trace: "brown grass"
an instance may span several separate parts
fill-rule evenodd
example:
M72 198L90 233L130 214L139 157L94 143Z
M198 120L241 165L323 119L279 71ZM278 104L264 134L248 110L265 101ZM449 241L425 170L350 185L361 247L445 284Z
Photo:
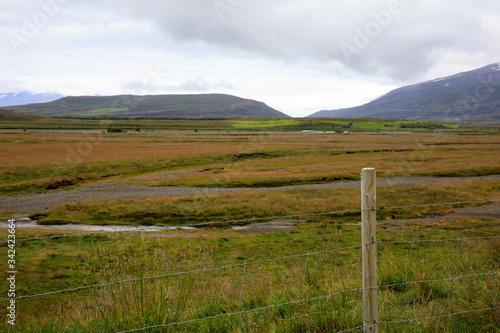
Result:
M375 163L388 159L394 163L402 158L411 162L433 157L449 151L442 163L463 159L463 152L470 153L475 160L488 161L500 147L499 136L447 135L331 135L322 136L297 134L293 135L267 134L250 135L246 134L210 135L185 135L166 131L150 133L139 133L131 132L120 134L103 134L99 131L83 131L79 132L59 131L34 131L26 132L10 130L5 130L0 133L0 156L4 161L2 167L35 166L57 163L66 163L66 157L70 154L79 153L83 162L106 161L121 159L137 159L219 153L241 153L271 150L310 151L323 156L324 158L311 156L304 160L294 161L308 167L310 163L319 165L323 163L346 164L360 160ZM372 155L364 154L357 156L342 155L347 153L358 153L363 150L376 152ZM282 159L272 164L290 163L293 167L293 160ZM337 153L341 155L328 157Z
M56 206L42 223L134 224L158 224L168 225L191 224L238 219L247 219L257 217L280 216L359 209L359 189L322 189L320 190L292 190L280 192L248 191L229 194L215 194L191 196L109 200L93 200ZM480 181L467 181L457 184L451 184L447 182L438 182L433 186L404 186L398 187L378 186L378 207L409 206L407 205L482 200L494 200L499 198L499 181ZM452 213L456 208L452 206L442 206L444 207L378 211L378 215L381 220L424 217L432 211L442 214ZM305 220L342 222L359 220L358 215L346 216L338 215L304 218Z
M443 135L429 134L407 135L305 135L301 133L223 133L197 134L177 131L131 132L116 134L102 133L98 131L33 131L5 130L0 132L0 157L3 161L0 171L5 173L6 178L1 187L3 193L10 194L43 191L49 184L66 179L74 185L94 181L120 179L137 179L141 184L225 187L266 187L310 183L322 183L344 179L357 179L362 167L376 167L379 177L435 175L442 176L470 176L500 173L500 137L496 135ZM164 178L164 173L175 169L180 175L174 179ZM204 161L184 161L185 158L202 158Z

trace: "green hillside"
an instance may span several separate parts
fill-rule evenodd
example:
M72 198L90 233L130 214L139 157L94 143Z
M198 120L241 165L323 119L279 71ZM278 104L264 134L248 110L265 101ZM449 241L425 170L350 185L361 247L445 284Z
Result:
M152 95L144 96L132 95L67 97L51 102L8 107L7 109L21 113L44 116L71 117L90 117L103 116L126 117L157 117L207 119L236 118L289 118L285 114L274 109L261 102L229 95L219 94L201 94L199 95Z

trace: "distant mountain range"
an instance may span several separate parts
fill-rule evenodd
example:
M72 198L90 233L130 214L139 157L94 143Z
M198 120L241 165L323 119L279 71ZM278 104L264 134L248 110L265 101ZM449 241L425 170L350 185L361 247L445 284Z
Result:
M50 102L64 97L63 95L50 93L33 94L29 92L25 92L15 93L9 92L11 93L0 93L0 107L20 105L35 103L41 103Z
M500 122L500 64L492 64L482 68L396 89L369 103L356 107L333 110L325 110L314 113L308 117L346 117L350 118L357 117L368 117L398 119L409 119L433 121L461 122L465 121L476 122Z
M106 116L119 117L157 117L207 119L220 118L285 118L289 116L268 106L261 102L223 94L197 94L195 95L152 95L142 96L134 95L65 97L51 102L6 107L4 108L19 113L43 116L98 117Z

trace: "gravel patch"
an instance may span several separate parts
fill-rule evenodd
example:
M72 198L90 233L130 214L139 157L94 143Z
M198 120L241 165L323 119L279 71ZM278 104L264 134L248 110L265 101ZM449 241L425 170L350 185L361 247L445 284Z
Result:
M458 210L454 213L447 216L453 217L464 216L470 216L495 219L500 219L500 203L497 202L492 204L480 207L467 207L456 209Z
M267 188L207 188L185 187L154 187L131 185L127 183L119 183L109 182L85 186L67 190L56 190L41 194L28 194L0 197L0 210L11 211L13 218L23 217L33 213L41 213L49 211L52 206L67 203L73 203L88 200L121 199L127 199L172 196L184 196L231 193L247 191L267 191L271 192L293 190L322 189L351 188L360 188L360 181L340 182L325 184L303 185ZM407 177L381 178L377 179L377 186L412 186L416 185L439 186L447 182L455 184L476 180L500 180L500 174L491 176L462 178L454 177Z
M403 230L406 232L413 232L410 230L403 229L408 226L408 222L432 223L443 219L444 218L448 219L453 220L454 217L472 217L494 219L500 219L500 203L493 203L488 205L477 207L470 207L458 208L454 213L443 216L437 217L426 217L418 219L404 220L392 220L388 222L380 221L381 223L385 224L385 230L395 231L399 231ZM500 226L481 226L481 228L486 229L499 229ZM442 229L435 229L438 230L444 230Z

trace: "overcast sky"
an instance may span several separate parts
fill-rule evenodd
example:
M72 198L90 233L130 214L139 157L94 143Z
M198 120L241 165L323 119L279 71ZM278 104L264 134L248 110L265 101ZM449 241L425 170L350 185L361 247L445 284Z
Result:
M192 93L225 93L262 101L274 108L293 116L306 116L319 110L355 106L368 102L397 87L476 68L500 61L500 0L200 0L10 0L0 3L0 92L56 92L65 95L86 95Z

